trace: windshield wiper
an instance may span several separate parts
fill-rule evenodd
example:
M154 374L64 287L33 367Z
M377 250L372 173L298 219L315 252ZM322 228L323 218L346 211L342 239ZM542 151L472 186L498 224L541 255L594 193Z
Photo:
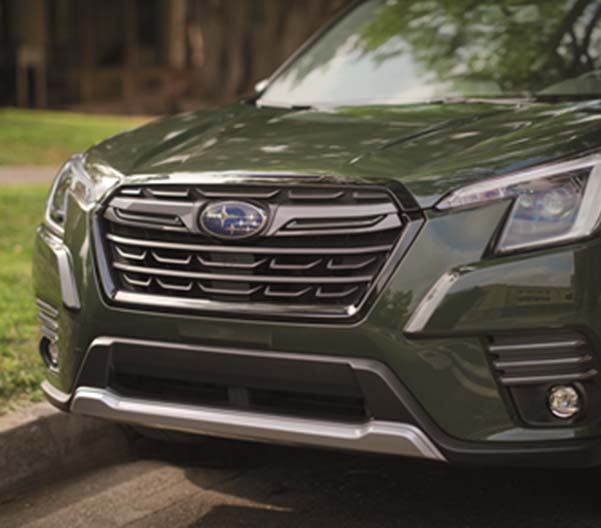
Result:
M482 103L505 104L517 104L532 101L532 97L505 95L500 95L498 96L484 96L462 97L452 97L436 99L426 101L421 104L433 104L431 105L441 104L445 105L449 104L467 104Z
M254 101L256 106L259 108L274 108L288 110L297 111L301 111L312 110L316 107L308 104L278 104L269 102L265 103L260 100L262 99L258 99Z
M536 94L535 99L536 101L551 102L590 101L601 100L601 93L597 94L562 94L546 93Z

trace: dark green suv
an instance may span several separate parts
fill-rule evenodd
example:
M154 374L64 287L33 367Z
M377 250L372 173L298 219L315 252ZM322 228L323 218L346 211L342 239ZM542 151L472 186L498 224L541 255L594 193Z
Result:
M357 3L313 39L250 98L229 107L168 118L102 142L67 162L52 185L44 223L38 229L35 259L35 288L42 326L40 352L48 368L44 390L52 403L66 411L151 427L210 435L388 453L458 463L587 466L601 462L601 0L472 2L467 0L371 0Z

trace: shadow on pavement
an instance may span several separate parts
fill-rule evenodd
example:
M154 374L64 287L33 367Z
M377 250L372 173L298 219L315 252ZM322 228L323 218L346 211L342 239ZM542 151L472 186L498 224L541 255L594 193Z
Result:
M438 527L543 527L560 526L599 527L601 523L601 505L598 498L601 476L600 470L559 471L512 469L458 469L439 464L388 457L314 450L209 439L202 439L197 444L183 445L143 440L136 445L138 456L157 459L185 468L186 477L200 489L207 491L202 472L210 468L236 470L237 476L209 489L218 495L211 507L193 526L218 528L243 526L256 528L321 526L368 527Z

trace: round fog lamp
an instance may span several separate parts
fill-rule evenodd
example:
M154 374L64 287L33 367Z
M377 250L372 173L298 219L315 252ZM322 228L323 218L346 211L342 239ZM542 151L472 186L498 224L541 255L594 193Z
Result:
M53 367L57 367L59 362L59 353L58 346L56 342L52 341L48 346L48 353L49 359Z
M581 399L577 390L571 386L555 386L549 391L548 398L548 405L551 412L554 416L563 419L568 419L573 417L581 411Z

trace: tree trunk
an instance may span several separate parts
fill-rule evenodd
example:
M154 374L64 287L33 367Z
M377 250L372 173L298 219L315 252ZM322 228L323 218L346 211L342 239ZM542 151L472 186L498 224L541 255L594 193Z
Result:
M191 91L194 95L218 99L229 99L251 91L256 82L268 76L314 32L338 10L351 0L189 0L187 35L191 60L194 70Z

